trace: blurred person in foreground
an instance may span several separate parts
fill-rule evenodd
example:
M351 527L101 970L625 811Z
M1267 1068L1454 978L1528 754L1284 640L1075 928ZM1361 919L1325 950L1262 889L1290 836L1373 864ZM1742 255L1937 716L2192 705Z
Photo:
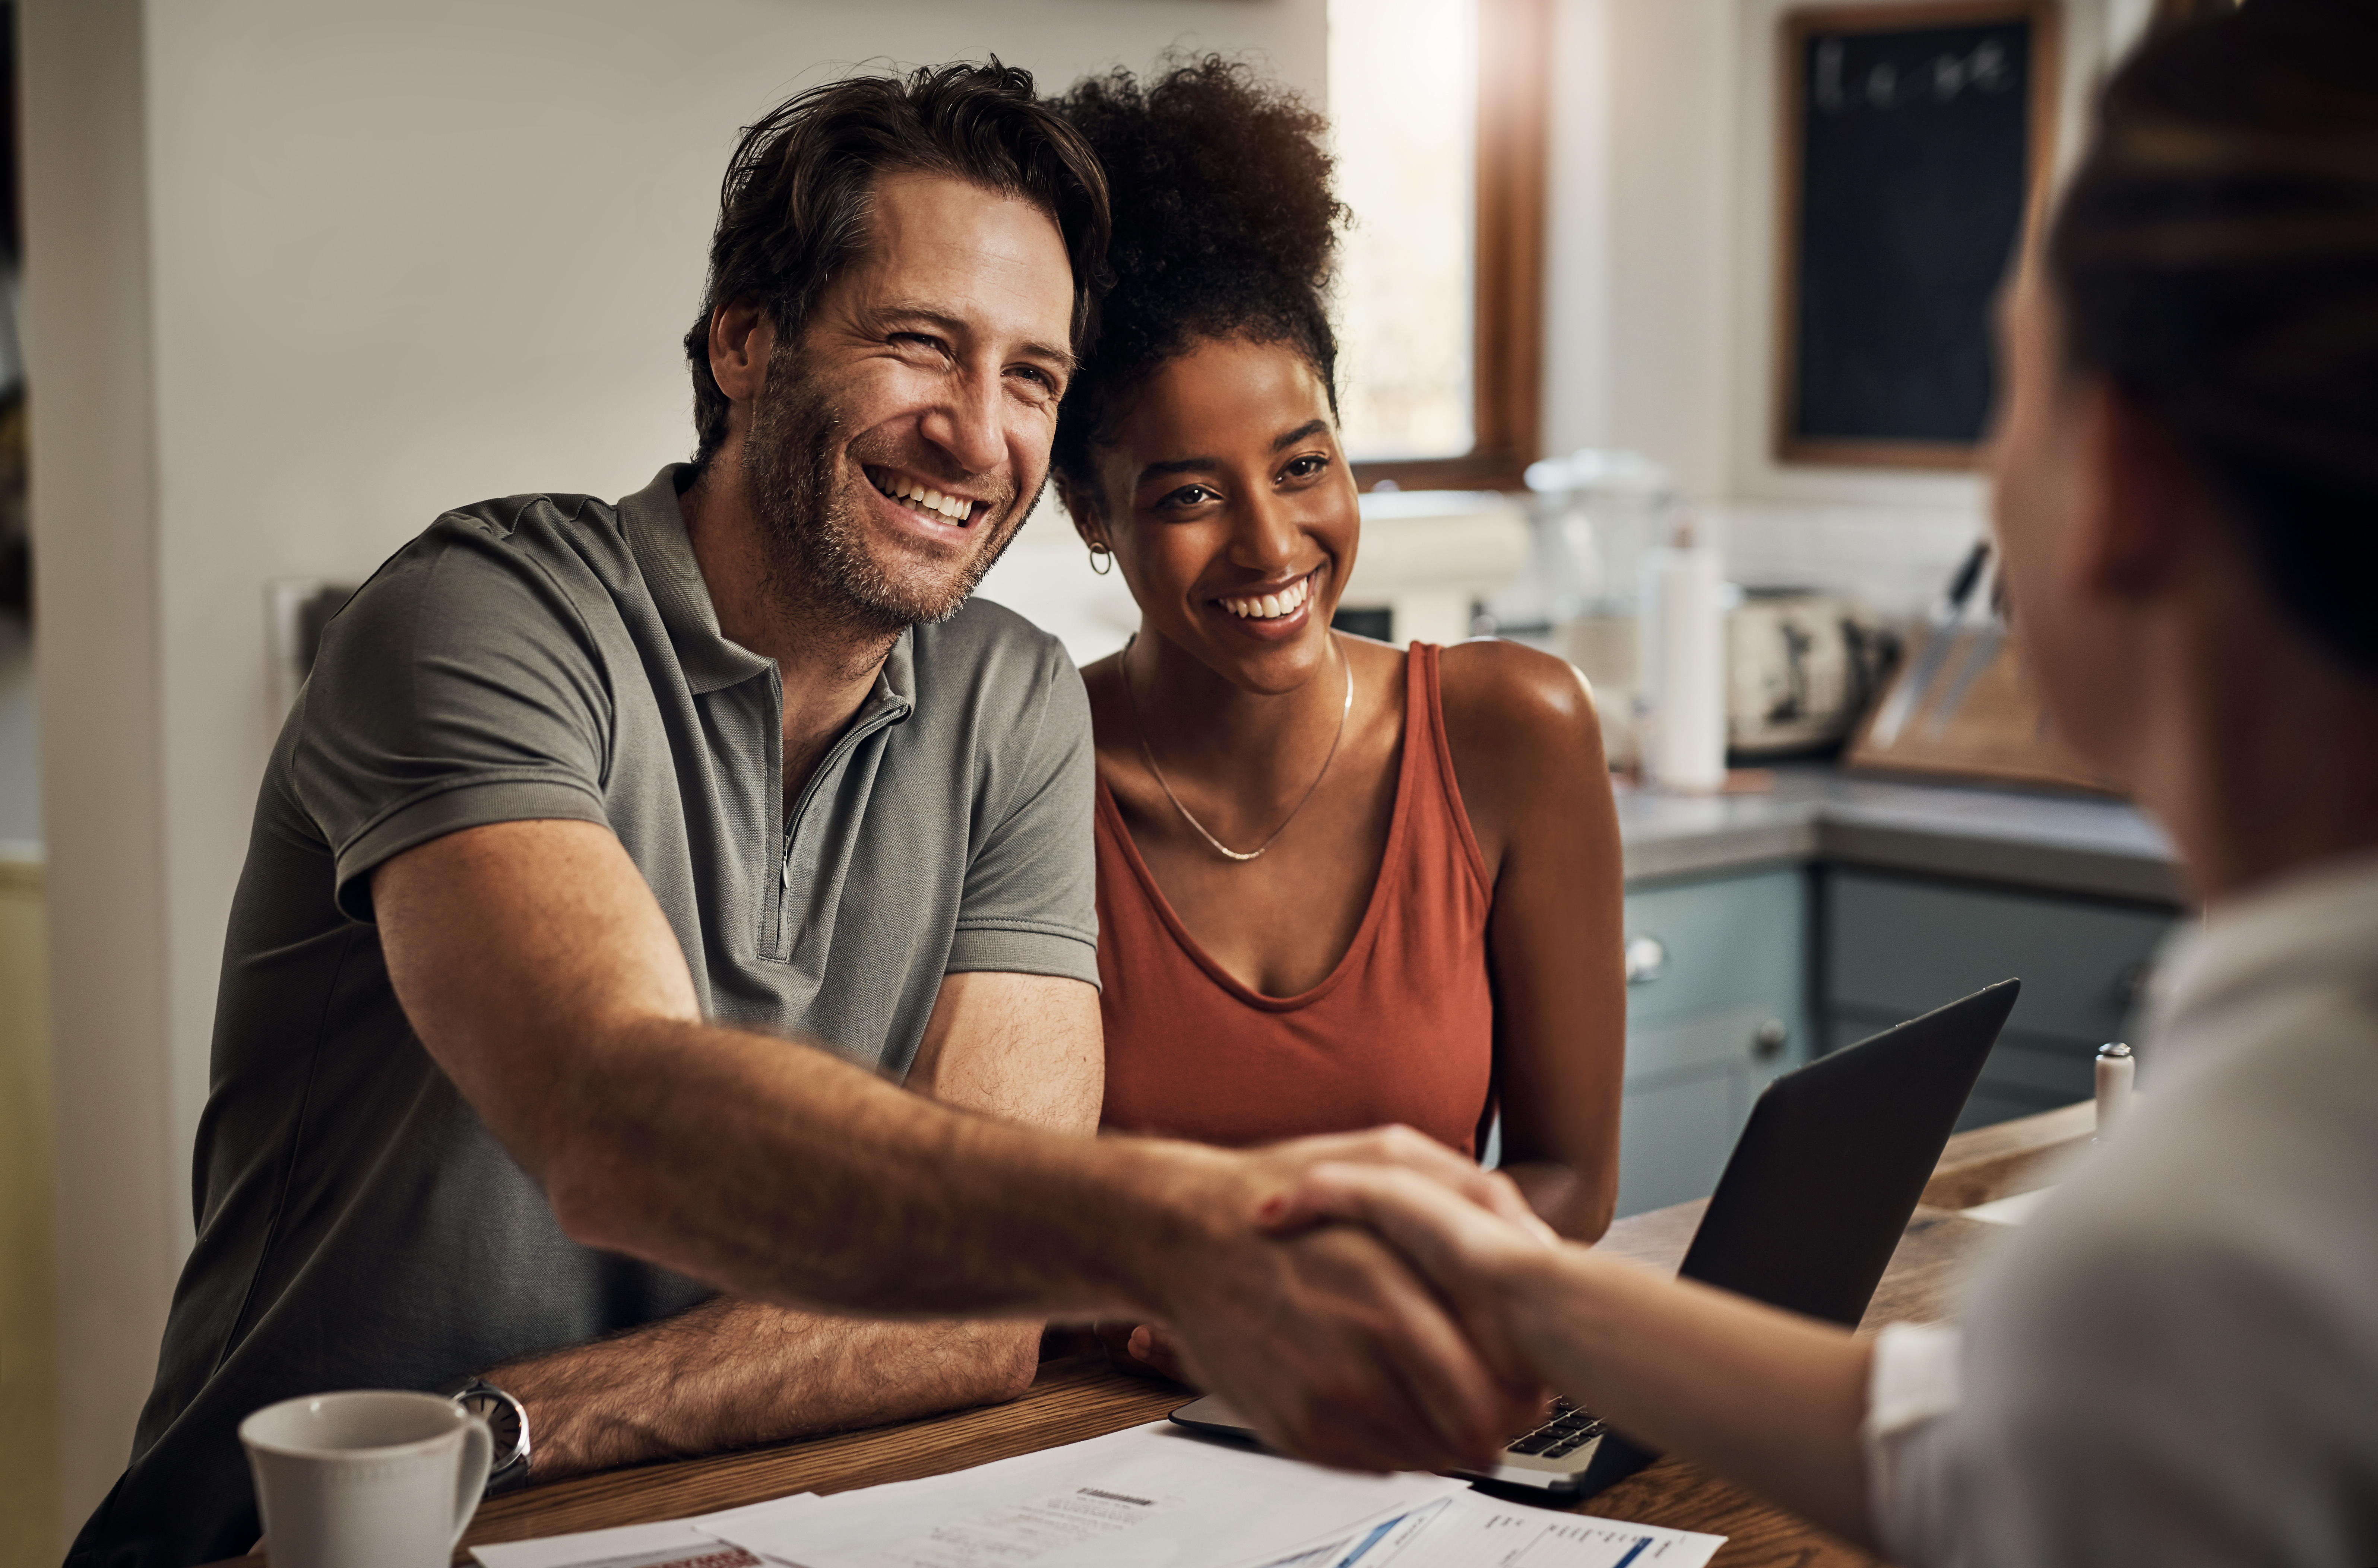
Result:
M1624 1037L1620 852L1615 805L1590 690L1567 663L1504 640L1399 648L1332 628L1332 616L1355 570L1363 527L1351 466L1340 443L1327 290L1345 210L1333 197L1324 119L1243 65L1209 55L1173 62L1143 80L1123 70L1084 79L1052 104L1111 171L1114 287L1063 405L1052 461L1057 486L1096 568L1119 570L1141 613L1129 646L1085 669L1097 746L1099 937L1106 1073L1103 1126L1238 1146L1399 1122L1473 1156L1499 1110L1501 1165L1561 1234L1591 1242L1615 1209ZM1124 1362L1177 1371L1160 1325L1118 1325Z
M792 99L749 130L727 169L703 312L688 337L699 449L628 498L525 495L452 510L390 560L333 621L270 764L230 924L197 1168L197 1242L177 1289L130 1468L77 1539L72 1562L147 1567L244 1552L258 1530L235 1425L265 1403L339 1387L444 1388L527 1421L498 1486L1013 1396L1032 1379L1040 1317L1140 1314L1175 1325L1197 1366L1293 1452L1361 1467L1482 1460L1533 1405L1482 1362L1435 1299L1379 1241L1351 1227L1282 1243L1256 1228L1256 1208L1326 1151L1402 1163L1523 1215L1509 1188L1411 1132L1250 1155L1090 1134L1100 1093L1087 704L1055 640L969 594L1041 492L1059 402L1092 330L1108 221L1104 176L1076 135L1035 102L1029 76L991 63L832 82Z
M1996 521L2017 633L2060 731L2132 788L2172 834L2205 916L2164 964L2145 1046L2153 1090L1983 1264L1953 1328L1891 1326L1870 1341L1473 1217L1411 1182L1350 1168L1317 1170L1282 1217L1360 1216L1382 1227L1456 1298L1471 1322L1618 1426L1912 1565L2378 1563L2378 6L2362 0L2250 0L2233 14L2152 37L2106 88L2092 147L2004 311L2009 384L1995 449Z

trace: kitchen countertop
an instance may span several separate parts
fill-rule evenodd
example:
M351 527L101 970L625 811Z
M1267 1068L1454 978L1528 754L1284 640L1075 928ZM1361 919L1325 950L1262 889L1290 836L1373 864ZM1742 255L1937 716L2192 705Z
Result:
M1848 774L1830 766L1798 763L1773 768L1774 788L1770 792L1699 797L1663 796L1620 782L1616 793L1627 880L1630 885L1676 876L1742 869L1764 864L1816 861L2000 882L2063 892L2171 904L2184 901L2174 852L2162 831L2132 807L2118 801L2073 795L1911 782Z

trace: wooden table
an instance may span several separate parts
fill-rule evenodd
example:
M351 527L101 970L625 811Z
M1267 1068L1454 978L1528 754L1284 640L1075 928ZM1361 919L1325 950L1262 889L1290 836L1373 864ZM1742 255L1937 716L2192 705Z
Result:
M466 1562L468 1546L679 1517L810 1490L824 1493L930 1476L1099 1435L1160 1418L1188 1397L1177 1385L1116 1373L1099 1357L1046 1361L1030 1391L1012 1404L703 1458L605 1472L539 1486L482 1505L455 1560ZM1952 1137L1858 1330L1867 1335L1892 1322L1935 1322L1947 1317L1962 1267L2003 1227L1962 1217L1956 1210L2043 1186L2057 1156L2094 1131L2094 1107L2086 1103ZM1663 1460L1579 1505L1577 1512L1725 1535L1716 1568L1844 1568L1875 1562L1868 1555L1679 1460ZM1669 1270L1680 1261L1705 1204L1702 1200L1619 1220L1601 1245L1605 1250ZM242 1568L263 1568L259 1555L233 1561Z

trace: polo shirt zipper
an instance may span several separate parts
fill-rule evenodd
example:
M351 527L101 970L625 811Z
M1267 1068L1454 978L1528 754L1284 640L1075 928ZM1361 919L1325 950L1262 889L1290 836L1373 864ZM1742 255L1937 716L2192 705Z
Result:
M859 743L911 711L897 704L887 704L866 721L845 734L812 772L785 828L780 863L780 887L775 930L772 934L772 950L781 956L788 947L785 913L790 887L790 861L799 830L815 796L824 781Z

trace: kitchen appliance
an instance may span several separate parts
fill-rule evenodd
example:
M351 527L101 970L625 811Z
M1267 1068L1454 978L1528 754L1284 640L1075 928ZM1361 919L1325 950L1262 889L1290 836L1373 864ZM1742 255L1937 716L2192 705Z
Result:
M1667 531L1674 499L1672 481L1664 469L1639 452L1586 449L1532 463L1526 472L1533 548L1527 568L1485 603L1479 630L1523 641L1566 658L1588 677L1595 700L1606 755L1614 767L1631 768L1638 762L1637 714L1641 567L1645 555Z
M1374 490L1361 495L1362 539L1353 574L1344 586L1335 624L1345 629L1401 643L1418 640L1447 645L1471 636L1475 604L1519 573L1528 561L1531 536L1522 506L1495 492Z
M1787 587L1746 587L1727 617L1727 736L1729 755L1738 760L1758 760L1820 749L1846 737L1865 711L1885 664L1885 633L1849 599L1836 594Z

